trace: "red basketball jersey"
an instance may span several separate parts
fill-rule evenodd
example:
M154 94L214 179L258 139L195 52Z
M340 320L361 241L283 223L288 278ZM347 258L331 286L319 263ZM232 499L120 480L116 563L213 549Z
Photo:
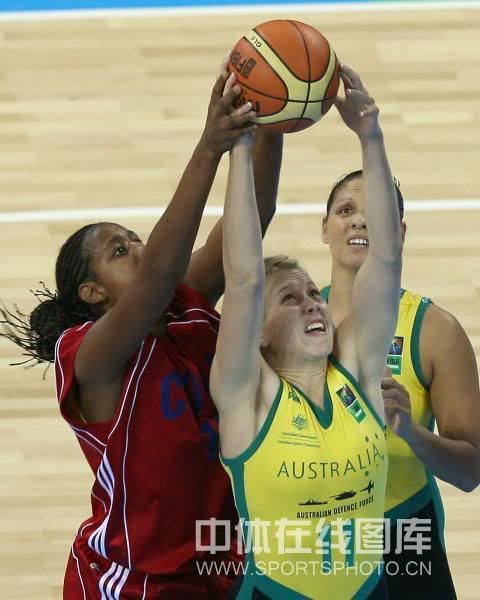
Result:
M166 335L160 339L149 335L129 361L125 370L124 383L115 416L110 423L91 424L75 419L65 411L64 401L74 384L74 362L77 351L92 322L74 327L64 332L57 343L55 361L58 399L62 414L74 431L87 460L96 475L92 491L92 516L83 523L78 534L92 550L132 571L169 576L193 573L195 561L209 561L212 556L195 550L195 521L213 518L231 521L233 527L238 521L228 478L218 460L218 417L209 393L209 375L217 338L219 316L197 292L182 284L178 288L166 314Z

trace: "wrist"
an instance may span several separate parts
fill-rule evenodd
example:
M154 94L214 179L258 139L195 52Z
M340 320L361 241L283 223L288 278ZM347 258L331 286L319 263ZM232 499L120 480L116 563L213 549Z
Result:
M214 165L219 163L222 155L222 152L214 149L210 146L203 136L202 136L195 149L194 153L200 160L206 161Z
M251 156L252 148L252 141L247 139L240 138L233 146L230 151L231 156L247 156L247 157Z
M410 421L409 425L402 431L402 435L400 436L409 446L413 448L420 438L419 433L420 426L416 423L414 421Z
M377 128L368 132L364 133L360 133L358 134L360 141L362 145L369 145L377 143L383 144L384 136L383 138L383 133L382 129L378 126Z

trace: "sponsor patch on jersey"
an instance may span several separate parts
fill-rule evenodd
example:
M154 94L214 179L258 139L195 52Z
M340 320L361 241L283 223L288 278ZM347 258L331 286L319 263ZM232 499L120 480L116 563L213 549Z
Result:
M403 348L404 344L404 338L402 337L395 336L390 346L387 358L387 365L390 369L393 375L400 375L402 371Z
M359 423L367 416L363 409L355 394L346 383L343 387L336 391L336 393L350 413Z

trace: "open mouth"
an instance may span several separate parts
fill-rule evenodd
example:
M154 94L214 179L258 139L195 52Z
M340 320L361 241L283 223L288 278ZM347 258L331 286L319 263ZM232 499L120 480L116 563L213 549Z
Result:
M319 320L312 323L307 326L304 333L311 336L324 334L326 331L326 325L324 321Z
M347 241L349 246L363 247L367 247L369 246L369 242L367 239L363 238L353 238Z

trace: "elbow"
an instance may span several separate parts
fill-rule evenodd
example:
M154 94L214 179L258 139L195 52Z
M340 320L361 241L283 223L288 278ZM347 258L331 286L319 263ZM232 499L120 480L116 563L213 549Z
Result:
M477 476L477 478L470 477L462 480L461 482L457 483L456 487L462 491L468 493L473 492L478 486L480 482L480 480Z
M472 472L466 473L462 479L457 485L458 488L467 493L469 493L473 491L479 486L480 482L480 461L474 466L476 467Z
M458 479L454 482L452 482L456 487L464 492L468 493L473 491L479 486L480 482L480 456L476 457L469 466L465 465L466 467L462 472L458 474Z

